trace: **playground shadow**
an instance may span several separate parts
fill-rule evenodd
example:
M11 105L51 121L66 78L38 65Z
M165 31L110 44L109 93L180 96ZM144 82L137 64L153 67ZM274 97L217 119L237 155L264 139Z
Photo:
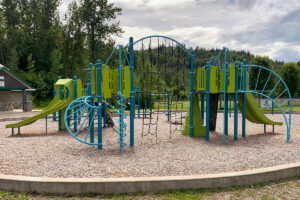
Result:
M24 132L24 133L21 132L20 134L16 133L13 135L8 136L8 138L23 138L40 137L50 137L65 136L69 133L65 131L61 131L59 132L52 132L45 134L47 133L28 133Z
M251 134L247 135L247 133L245 138L243 138L240 132L238 135L238 140L236 141L234 141L234 135L229 133L229 134L225 136L225 145L237 146L244 145L248 143L250 144L257 143L257 141L260 141L260 143L266 142L276 136L285 135L282 133L273 132L275 133L269 132L264 133L263 132L259 133ZM200 142L204 142L209 146L224 146L223 141L223 132L214 131L210 131L210 135L209 142L208 140L207 142L205 137L201 137L193 138L193 140L197 140Z

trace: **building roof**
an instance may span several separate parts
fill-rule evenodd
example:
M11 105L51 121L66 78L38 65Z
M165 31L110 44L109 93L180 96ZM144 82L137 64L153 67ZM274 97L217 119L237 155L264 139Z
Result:
M8 74L14 79L22 85L27 89L35 89L27 83L14 73L8 68L1 64L0 65L0 72L3 71L4 71ZM2 88L5 90L6 90L6 87Z

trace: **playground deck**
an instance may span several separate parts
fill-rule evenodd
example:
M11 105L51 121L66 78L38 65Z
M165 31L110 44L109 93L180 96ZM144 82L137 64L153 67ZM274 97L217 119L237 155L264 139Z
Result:
M78 142L71 137L67 131L57 132L57 122L48 121L48 135L45 135L45 120L41 119L30 126L21 127L21 136L11 137L10 129L5 129L5 125L12 122L0 122L0 174L32 176L51 177L102 177L159 176L202 174L216 173L245 170L291 163L300 161L300 134L295 131L300 129L300 115L293 115L291 135L291 141L288 145L285 140L286 136L286 126L275 127L275 133L273 137L271 125L267 127L267 133L263 134L263 126L247 122L248 133L246 139L241 138L241 124L239 124L239 142L233 142L233 117L229 118L229 134L226 145L222 145L223 114L219 113L217 123L217 132L211 132L211 139L209 143L203 138L192 139L188 136L183 136L179 131L172 133L172 138L169 138L169 123L167 123L165 114L161 116L162 122L158 128L158 144L155 143L155 136L145 136L141 145L141 137L142 119L135 119L135 133L136 144L134 148L127 147L121 153L118 148L119 144L117 140L118 136L111 128L103 129L104 148L99 150ZM282 114L266 115L273 120L282 121ZM129 140L128 134L125 141Z

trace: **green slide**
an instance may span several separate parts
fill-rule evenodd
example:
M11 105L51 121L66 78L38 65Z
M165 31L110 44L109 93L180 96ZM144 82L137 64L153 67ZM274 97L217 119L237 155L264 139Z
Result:
M38 114L32 117L26 119L20 122L15 123L6 125L6 128L15 128L28 125L33 123L39 119L40 119L60 110L63 110L73 101L74 95L73 79L61 79L56 82L55 86L56 94L57 94L55 97L47 107L42 111ZM69 94L68 98L60 100L60 86L63 86L69 90ZM81 86L81 81L79 85L78 83L79 89ZM79 90L79 94L81 93Z
M246 116L247 120L253 123L261 124L274 125L283 125L283 123L281 122L277 122L273 121L266 117L259 107L257 103L255 98L254 98L253 94L249 93L246 93ZM240 95L238 97L238 107L240 111L241 112L242 112L243 98L243 97L244 96ZM232 98L234 98L234 95L232 95Z

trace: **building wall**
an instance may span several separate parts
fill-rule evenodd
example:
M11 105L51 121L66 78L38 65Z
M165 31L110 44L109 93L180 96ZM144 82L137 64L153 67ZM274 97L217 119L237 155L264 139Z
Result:
M23 91L0 91L0 111L7 111L15 109L22 109L23 107ZM27 92L26 95L26 101L31 101L31 97L30 93Z

